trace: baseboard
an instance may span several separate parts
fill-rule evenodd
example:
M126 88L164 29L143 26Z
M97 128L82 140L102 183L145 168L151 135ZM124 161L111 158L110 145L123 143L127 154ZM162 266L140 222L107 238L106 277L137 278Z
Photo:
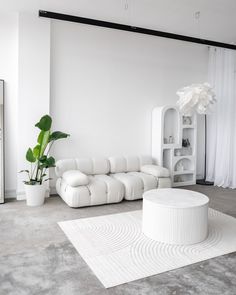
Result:
M22 192L17 192L16 197L16 199L20 201L21 200L26 200L26 196L24 191Z
M197 180L205 178L204 177L204 176L200 174L197 174L196 177Z
M24 200L26 199L25 192L23 191L18 191L18 192L15 190L6 190L5 193L5 198L8 199ZM46 198L49 197L51 196L49 195L53 195L57 194L56 189L55 187L50 187L50 189L47 189L46 194Z
M50 187L50 195L54 195L57 194L56 187Z
M6 190L5 192L5 196L4 197L8 199L16 199L17 195L16 196L16 191L14 190Z
M22 192L23 191L17 193L17 198L15 199L20 200L26 200L26 196L24 191ZM49 189L47 189L46 192L46 198L50 197L51 193Z

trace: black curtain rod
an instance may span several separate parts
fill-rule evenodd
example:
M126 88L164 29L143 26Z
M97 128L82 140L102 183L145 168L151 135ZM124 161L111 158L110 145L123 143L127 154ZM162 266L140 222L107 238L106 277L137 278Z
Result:
M236 45L225 43L198 38L182 35L166 32L149 29L138 27L127 25L99 20L87 18L63 14L47 11L39 10L39 17L43 17L48 18L60 20L85 24L90 25L109 28L113 29L126 31L161 37L178 40L189 42L206 45L224 48L236 50Z

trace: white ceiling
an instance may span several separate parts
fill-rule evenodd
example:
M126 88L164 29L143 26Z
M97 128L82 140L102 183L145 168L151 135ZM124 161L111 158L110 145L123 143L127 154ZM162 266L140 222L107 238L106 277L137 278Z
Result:
M236 0L0 0L0 12L5 12L28 11L37 13L39 9L87 17L116 22L160 30L224 42L236 44ZM194 15L196 11L200 11L200 20L195 19Z

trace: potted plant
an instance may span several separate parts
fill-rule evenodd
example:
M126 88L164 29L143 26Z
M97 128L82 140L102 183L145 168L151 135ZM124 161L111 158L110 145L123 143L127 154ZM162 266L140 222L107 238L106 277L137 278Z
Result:
M23 170L19 172L25 172L28 176L28 180L24 181L25 187L27 206L41 206L44 202L45 197L46 189L44 182L50 180L50 178L46 178L47 176L46 172L48 168L55 167L55 159L51 156L48 155L55 141L61 139L66 138L70 135L59 131L51 132L52 118L48 115L44 115L36 125L40 130L37 140L37 144L33 149L29 148L26 153L26 159L30 164L30 170Z

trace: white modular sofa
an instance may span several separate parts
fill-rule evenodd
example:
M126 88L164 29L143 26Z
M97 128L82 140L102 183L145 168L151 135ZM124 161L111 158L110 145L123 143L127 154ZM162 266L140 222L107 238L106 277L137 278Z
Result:
M171 182L168 169L158 166L153 164L152 158L148 156L131 156L129 157L92 158L65 159L57 161L55 171L58 178L56 184L56 188L57 192L70 207L80 207L119 202L123 199L130 200L140 199L145 191L157 188L166 188L171 187Z

